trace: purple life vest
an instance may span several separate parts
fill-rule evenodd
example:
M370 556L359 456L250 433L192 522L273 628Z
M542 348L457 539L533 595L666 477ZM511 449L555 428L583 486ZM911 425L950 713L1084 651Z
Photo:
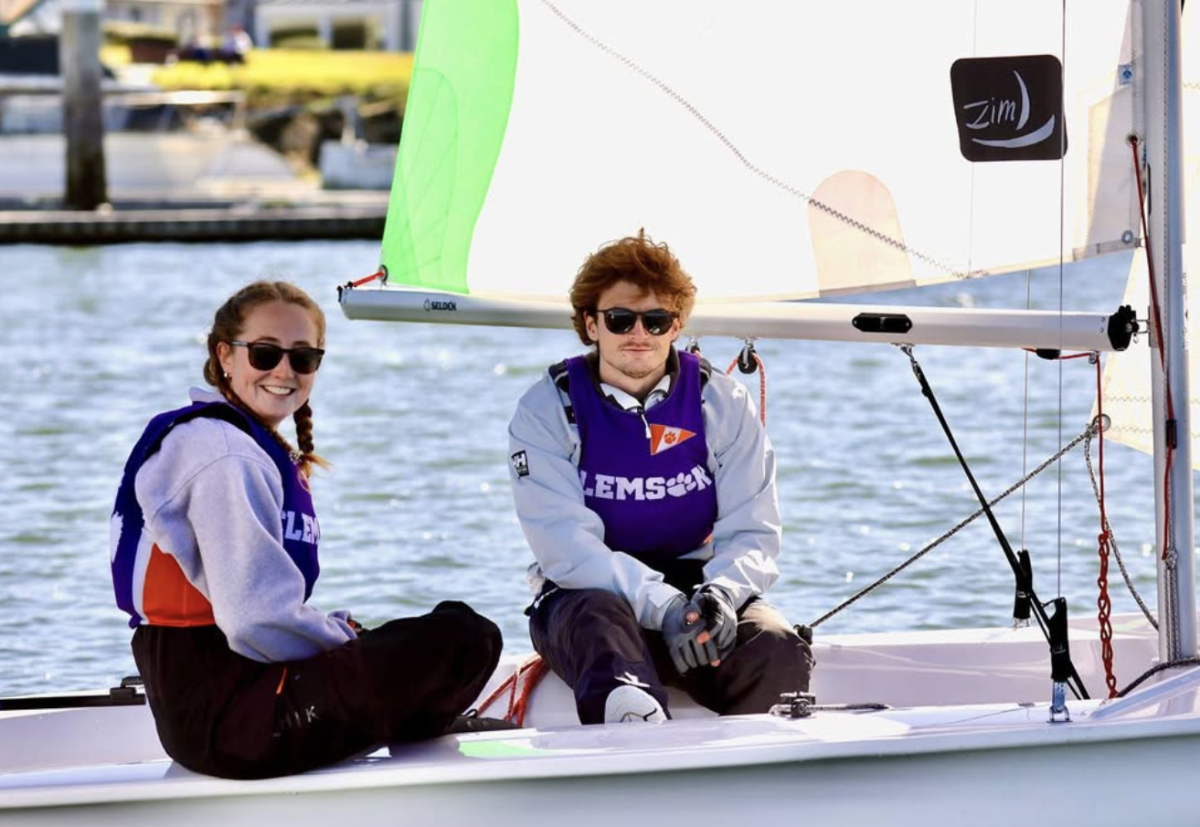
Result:
M612 550L630 553L652 566L655 559L664 561L680 557L704 545L710 538L717 513L716 489L712 473L707 466L708 450L703 419L699 360L690 353L679 352L680 370L667 397L642 415L636 410L626 411L600 394L584 356L568 359L569 393L581 441L579 472L587 506L599 515L605 526L605 544Z
M318 549L319 531L308 483L288 454L266 429L232 406L222 403L197 402L186 407L158 415L150 421L127 461L114 508L114 516L119 529L111 564L116 603L131 616L130 625L133 629L143 623L174 626L210 625L215 622L207 599L187 583L174 560L145 537L145 519L133 488L136 475L147 459L157 451L173 427L200 416L222 419L246 431L271 458L280 472L284 496L281 517L285 550L305 579L305 601L310 597L319 573Z

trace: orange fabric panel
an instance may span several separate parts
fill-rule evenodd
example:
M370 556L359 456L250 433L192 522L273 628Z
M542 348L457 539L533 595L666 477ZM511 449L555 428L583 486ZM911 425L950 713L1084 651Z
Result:
M188 582L176 560L163 552L156 543L152 547L143 587L143 614L147 622L153 625L184 627L214 625L215 621L210 602Z

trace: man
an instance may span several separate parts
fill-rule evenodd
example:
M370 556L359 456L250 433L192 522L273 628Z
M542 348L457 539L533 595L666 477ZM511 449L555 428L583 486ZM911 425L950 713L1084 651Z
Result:
M575 330L592 351L553 366L521 399L510 425L513 488L518 517L536 559L529 576L537 595L529 611L532 642L544 661L573 689L581 722L661 721L670 716L664 684L680 687L699 703L721 714L766 712L783 691L807 691L813 662L809 647L780 614L760 597L776 580L781 527L776 494L774 453L744 386L673 346L694 304L695 287L666 244L654 244L643 232L600 248L580 268L570 292Z

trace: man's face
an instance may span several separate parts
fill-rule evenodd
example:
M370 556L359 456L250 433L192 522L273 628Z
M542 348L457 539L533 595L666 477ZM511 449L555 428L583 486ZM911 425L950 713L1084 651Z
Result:
M612 333L605 324L604 311L619 308L640 312L666 308L653 291L645 292L630 282L620 281L607 288L598 299L595 312L586 315L586 328L589 336L598 346L601 380L632 394L638 396L652 388L665 373L665 365L672 345L680 333L680 324L677 318L665 333L655 336L647 331L643 320L639 318L629 332L622 334Z

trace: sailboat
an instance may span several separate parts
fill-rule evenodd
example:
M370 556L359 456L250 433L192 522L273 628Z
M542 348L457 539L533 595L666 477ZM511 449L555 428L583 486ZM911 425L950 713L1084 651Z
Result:
M1186 823L1195 819L1188 760L1200 746L1200 672L1197 668L1193 508L1184 279L1184 198L1193 160L1183 139L1191 95L1181 7L1171 0L1066 0L792 3L668 2L600 3L564 0L426 0L379 273L338 289L341 307L351 319L567 328L566 285L589 250L641 228L670 243L698 284L701 300L685 334L746 339L815 338L904 347L919 378L922 349L968 345L1097 355L1112 396L1147 397L1146 407L1099 403L1095 438L1139 434L1155 457L1158 576L1157 611L1092 619L1035 595L1023 560L996 531L1032 621L1028 626L817 636L813 696L785 696L771 713L720 718L672 697L673 720L662 724L580 726L569 690L551 674L532 684L532 659L507 657L480 697L522 717L519 729L458 734L374 753L299 776L246 783L207 778L176 767L163 753L135 685L99 697L32 699L0 709L0 821L27 824L242 823L269 817L299 824L396 819L407 823L594 824L678 820L683 814L771 823L1003 824L1031 813L1042 819L1075 817L1088 797L1103 803L1088 814L1097 824ZM1128 256L1150 296L1104 313L879 306L837 302L843 294L1062 267L1114 254ZM1114 687L1108 666L1114 659L1131 679Z

